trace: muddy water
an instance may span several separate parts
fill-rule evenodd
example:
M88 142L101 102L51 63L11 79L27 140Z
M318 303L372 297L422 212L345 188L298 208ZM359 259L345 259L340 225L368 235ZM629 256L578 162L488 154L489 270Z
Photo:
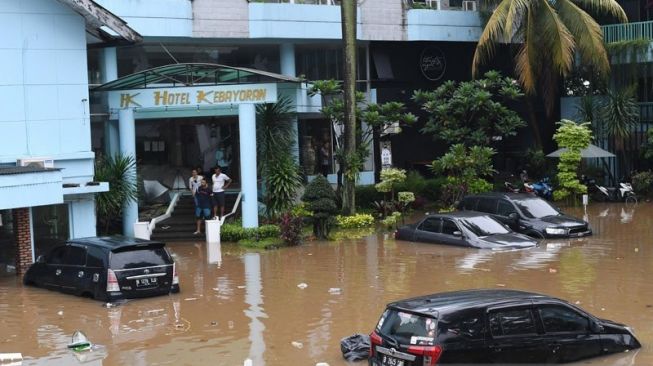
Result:
M259 253L248 253L232 246L212 247L191 243L170 245L180 269L182 293L175 295L127 302L117 307L107 308L98 302L33 288L24 288L13 278L0 278L0 352L21 352L25 358L23 365L74 365L83 362L87 365L240 365L249 357L255 365L314 365L318 362L327 362L331 365L347 365L340 356L339 339L354 332L370 332L387 302L406 297L441 291L475 288L513 288L540 292L568 299L598 316L632 325L644 348L639 351L586 361L581 364L614 365L652 365L653 359L653 204L641 204L634 208L613 204L590 207L588 217L596 236L575 240L548 241L537 249L502 253L396 241L379 235L355 241L312 243L299 247ZM78 329L83 330L93 342L104 346L90 353L74 355L65 349L71 334ZM582 217L583 211L567 210ZM302 289L298 287L301 282L308 285Z

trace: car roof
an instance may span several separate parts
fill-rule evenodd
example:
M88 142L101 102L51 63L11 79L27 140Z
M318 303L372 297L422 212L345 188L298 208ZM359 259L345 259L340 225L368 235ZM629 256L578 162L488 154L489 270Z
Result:
M402 300L388 304L388 307L408 310L413 312L430 315L436 317L474 308L482 308L516 301L539 300L545 299L550 300L559 300L545 295L517 290L505 289L476 289L468 290L439 293Z
M484 192L486 193L471 194L464 197L463 199L469 198L486 197L496 198L513 199L523 200L526 199L542 199L532 194L523 193L499 192Z
M163 242L147 240L136 238L117 235L113 236L91 237L71 239L67 242L86 245L107 249L113 251L123 248L138 246L161 246L165 245Z
M478 217L482 216L489 217L490 215L486 213L474 211L454 211L452 212L446 212L428 215L426 218L444 217L453 218L459 218Z

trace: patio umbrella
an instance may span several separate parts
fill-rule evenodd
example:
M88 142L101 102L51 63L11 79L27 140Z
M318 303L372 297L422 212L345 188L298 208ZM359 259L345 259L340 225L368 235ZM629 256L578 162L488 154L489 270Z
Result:
M582 149L580 153L582 158L611 158L617 156L612 153L592 144L590 144L586 149ZM561 154L567 150L567 148L561 148L545 156L552 158L559 158Z

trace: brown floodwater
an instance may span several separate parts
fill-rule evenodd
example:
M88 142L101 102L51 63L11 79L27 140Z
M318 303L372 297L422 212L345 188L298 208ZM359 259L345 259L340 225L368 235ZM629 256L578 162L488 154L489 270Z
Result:
M132 301L108 309L100 302L35 288L24 288L15 277L0 278L0 352L21 352L24 358L23 365L240 365L250 358L253 365L314 365L319 362L335 365L349 365L340 357L339 342L341 338L359 332L370 333L387 302L407 297L443 291L477 288L512 288L539 292L563 298L598 316L632 325L644 348L638 351L584 361L582 365L653 365L653 279L650 275L653 264L653 204L645 203L634 207L612 204L590 206L586 217L594 230L595 236L581 239L549 241L534 249L506 252L486 251L398 241L377 234L357 241L313 242L298 247L262 252L248 252L230 245L208 247L203 243L173 244L169 246L178 264L182 290L180 294ZM92 342L102 346L91 352L76 355L65 349L74 330L83 330ZM570 208L569 213L583 217L583 210Z

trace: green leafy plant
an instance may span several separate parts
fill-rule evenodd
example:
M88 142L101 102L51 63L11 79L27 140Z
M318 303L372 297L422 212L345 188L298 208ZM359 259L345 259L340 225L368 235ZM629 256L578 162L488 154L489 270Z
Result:
M489 146L495 141L506 137L515 135L517 129L525 125L517 112L509 107L523 96L521 89L514 79L503 77L499 72L491 71L486 73L482 79L464 82L446 81L434 91L416 91L413 96L413 100L420 104L423 110L429 114L429 118L421 132L425 134L433 135L435 139L450 144L462 144L468 147L474 145Z
M406 178L406 171L402 169L394 168L386 168L381 170L380 177L381 182L375 185L376 190L380 192L386 193L390 193L390 200L394 200L394 193L396 186L400 183L404 182Z
M336 204L336 194L327 180L323 176L319 175L311 182L307 185L302 199L307 205L307 209L313 213L311 217L313 224L313 232L316 237L320 239L326 239L329 234L332 224L334 215L338 212L338 208Z
M294 115L291 101L288 97L283 97L276 103L261 104L257 106L257 142L258 168L262 181L264 195L263 200L266 207L266 215L268 219L272 219L291 208L296 197L297 190L301 187L302 181L298 166L292 154L292 146L294 142L295 135L292 123Z
M401 212L396 211L394 212L393 212L384 219L380 221L382 225L391 230L397 228L397 225L399 220L402 216Z
M244 239L251 239L256 240L264 238L278 238L280 235L280 228L276 225L263 225L257 228L243 228L240 223L227 223L222 225L220 235L222 241L227 242L238 242Z
M289 212L285 212L287 213L282 214L279 220L279 226L281 234L280 236L286 245L293 246L300 244L302 240L303 221L302 217L296 216Z
M121 216L123 204L131 200L137 200L138 196L135 175L135 161L132 156L116 155L102 158L96 158L95 163L95 181L109 182L109 191L96 194L96 209L99 226L104 228L104 233L109 234L111 222Z
M338 226L344 229L361 228L368 227L374 225L375 220L373 216L369 214L356 214L349 216L344 216L340 215L336 216L336 222Z
M581 156L580 151L588 146L592 139L592 133L588 126L589 122L578 124L572 121L564 119L557 123L559 127L553 137L559 147L568 149L561 154L558 166L558 187L554 192L554 200L570 199L576 201L577 195L582 194L587 192L587 187L580 182L578 178L578 170L581 160Z
M443 173L447 175L447 182L444 188L446 193L443 199L444 203L448 205L453 205L461 199L465 194L473 192L481 192L486 189L491 190L492 186L484 177L489 176L495 172L492 166L491 158L496 152L491 148L487 147L475 146L468 148L461 144L457 144L452 146L448 152L443 156L433 161L431 168L435 173Z
M653 191L653 171L647 170L649 171L638 172L632 176L632 182L634 190L638 194L650 196Z

